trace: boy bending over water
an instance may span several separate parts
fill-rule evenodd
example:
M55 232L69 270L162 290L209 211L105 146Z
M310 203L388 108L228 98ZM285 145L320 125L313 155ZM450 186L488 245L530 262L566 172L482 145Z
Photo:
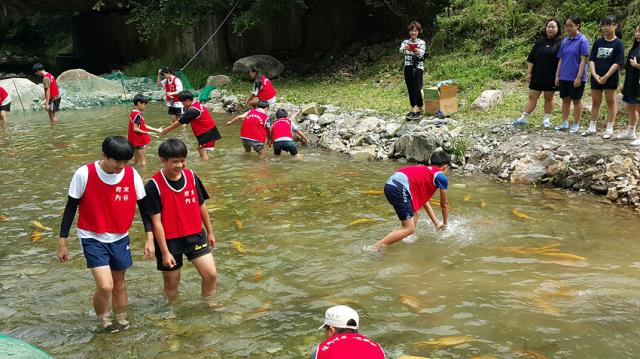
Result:
M401 168L388 179L384 188L385 198L392 204L401 223L401 228L392 231L374 245L371 249L375 251L379 250L382 246L391 244L401 240L415 233L418 219L418 211L423 206L437 230L445 230L448 224L448 199L447 194L448 180L446 176L451 160L450 155L442 151L432 153L430 160L430 166L418 165ZM440 205L442 213L442 222L439 221L428 202L438 189L440 193Z
M216 243L205 201L209 197L202 183L195 173L186 167L187 147L180 139L169 139L161 144L158 150L163 166L146 185L148 192L144 205L144 214L150 216L153 233L147 230L147 241L152 241L155 245L155 254L157 261L157 269L162 272L165 293L170 303L177 299L180 280L180 269L183 264L183 254L194 265L201 277L201 290L203 297L207 297L215 290L217 274L214 258L211 254L211 249ZM203 224L206 230L206 237L202 228Z
M81 166L74 174L69 187L68 200L63 216L57 248L57 257L62 262L68 261L68 252L66 240L78 206L80 207L77 229L77 234L80 239L84 255L96 283L96 290L93 297L94 310L100 321L100 326L108 332L114 333L126 328L129 324L126 318L127 295L125 285L125 272L132 264L128 231L133 221L137 200L139 207L145 195L144 183L135 169L128 165L129 160L133 157L134 149L127 139L121 136L113 136L105 139L102 145L103 159ZM110 298L116 319L115 325L108 316ZM153 242L146 242L144 253L147 257L153 249ZM146 227L151 227L143 218Z

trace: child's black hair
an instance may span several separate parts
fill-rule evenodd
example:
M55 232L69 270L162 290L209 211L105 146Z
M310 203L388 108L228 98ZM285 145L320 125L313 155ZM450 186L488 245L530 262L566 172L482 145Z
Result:
M435 151L430 157L430 163L432 166L436 166L441 167L445 165L450 165L451 161L451 157L447 152L441 151Z
M258 107L261 108L267 108L269 107L269 103L266 101L260 100L258 103Z
M37 64L34 64L32 68L32 72L34 72L34 73L41 70L44 70L44 66L40 63L35 63Z
M158 150L158 154L161 158L165 159L174 158L187 158L188 150L184 142L179 139L173 138L165 141L159 146Z
M276 112L276 117L279 118L284 118L288 117L288 114L286 110L284 109L278 109Z
M571 20L571 22L575 24L580 30L581 26L581 19L578 15L574 14L573 14L569 16L568 15L567 20Z
M102 151L105 156L110 159L113 159L117 161L127 161L132 159L134 153L134 149L128 139L122 136L111 136L104 139L102 146Z
M189 100L193 101L194 100L194 96L193 95L190 91L186 90L184 90L179 93L178 92L178 97L179 101Z
M606 15L601 19L600 24L601 25L613 25L613 24L617 25L617 27L615 31L615 35L620 39L622 38L622 34L621 25L618 20L616 16L612 15Z
M169 66L165 66L161 69L161 73L164 74L175 74L175 71L173 67Z
M133 101L134 105L138 105L140 103L148 103L150 99L150 97L140 94L136 94L133 99Z

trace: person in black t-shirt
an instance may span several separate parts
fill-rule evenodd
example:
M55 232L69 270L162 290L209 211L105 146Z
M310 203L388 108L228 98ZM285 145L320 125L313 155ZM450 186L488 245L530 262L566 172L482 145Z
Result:
M540 95L544 92L544 111L543 126L548 129L551 125L551 116L554 104L553 99L554 94L557 89L555 85L555 74L558 62L557 53L560 45L562 32L560 22L554 19L547 20L545 28L545 35L536 42L531 50L527 59L528 64L527 79L529 82L529 91L528 100L520 117L513 122L514 125L524 125L528 124L528 118L530 114L535 108Z
M634 42L632 47L628 54L625 69L625 78L622 90L623 100L627 105L629 120L627 130L615 136L617 140L631 140L631 145L640 146L640 141L636 135L636 128L640 114L640 52L640 24L634 29Z
M607 107L607 126L602 136L605 139L609 139L613 134L613 128L617 112L617 106L615 96L619 81L619 69L624 63L624 44L621 39L621 35L620 26L615 16L609 15L603 18L600 23L603 36L595 41L592 48L589 61L589 66L591 77L591 93L592 101L591 120L589 126L582 136L588 136L596 133L596 126L602 101L603 92L606 99Z

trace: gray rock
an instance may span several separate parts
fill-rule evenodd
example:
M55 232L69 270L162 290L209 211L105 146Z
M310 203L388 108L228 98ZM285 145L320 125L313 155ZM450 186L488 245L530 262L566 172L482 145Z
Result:
M404 157L409 160L413 160L421 162L427 162L434 151L441 145L440 140L434 133L418 133L416 134L408 134L401 137L395 142L394 149L394 157Z
M344 151L346 148L345 144L342 141L340 137L336 134L326 134L321 137L319 144L321 147L326 148L333 151Z
M253 55L242 58L234 62L232 71L245 77L248 77L248 73L252 66L256 67L257 69L269 78L274 78L280 75L284 69L284 65L274 57L270 55L260 54L256 55Z
M314 114L310 114L302 118L300 122L308 121L309 122L312 124L314 124L318 122L320 117L318 115Z
M391 137L395 136L396 131L400 128L400 124L393 122L389 122L385 124L384 130L390 138Z
M624 158L620 155L616 155L610 160L613 162L606 164L606 170L605 175L611 179L613 179L617 177L622 176L628 173L633 165L633 161L630 157Z
M226 85L231 84L231 80L228 76L224 75L212 75L207 78L206 86L207 85L212 85L218 88L222 87Z
M376 146L370 146L372 147L358 148L352 148L349 152L350 157L355 160L361 161L365 161L375 159L376 154L375 147Z
M320 116L324 113L324 109L315 102L302 106L300 110L302 114L306 115L310 115L312 114Z
M503 92L500 90L486 90L481 93L481 95L472 103L471 108L475 110L486 110L500 103L503 98Z
M551 152L547 151L543 151L537 154L528 155L517 162L511 175L510 179L511 183L520 184L538 183L548 172L547 167L553 164L562 163L554 160ZM567 168L563 167L563 171Z
M369 116L363 119L357 124L353 130L354 134L365 135L376 131L378 126L384 124L384 121L376 117Z
M413 124L403 124L395 131L394 136L397 137L401 137L407 134L409 134L415 131L415 130L419 127Z
M609 188L607 192L606 198L612 201L616 201L618 199L619 195L618 190L615 188Z
M363 142L366 144L375 145L380 143L380 137L378 134L372 133L374 134L370 134L366 135L363 139Z
M608 191L608 187L603 183L593 183L595 184L591 184L590 189L597 193L604 194L606 194Z
M22 110L24 105L24 110L44 110L44 91L42 85L38 85L25 78L12 78L0 80L0 85L8 92L12 95L12 111Z
M338 117L334 114L326 113L319 117L318 124L322 126L326 126L335 122L336 122L337 118Z

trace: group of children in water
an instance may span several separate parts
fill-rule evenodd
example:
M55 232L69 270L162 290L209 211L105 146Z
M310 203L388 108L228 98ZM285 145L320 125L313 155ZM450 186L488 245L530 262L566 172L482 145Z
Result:
M215 122L206 108L196 100L190 92L182 89L179 79L166 67L159 72L158 83L165 88L166 103L173 122L165 128L148 126L142 116L150 99L138 93L133 99L134 107L129 115L128 138L121 136L108 136L102 143L102 159L82 166L74 174L70 184L57 247L57 257L62 263L68 260L67 238L76 213L79 209L77 232L87 264L94 278L96 287L93 299L94 309L102 329L113 334L130 326L126 314L127 298L125 282L125 272L132 264L129 233L137 206L140 211L146 235L143 254L147 258L156 257L157 268L162 274L164 292L170 304L177 298L184 256L192 263L201 277L201 292L203 297L209 297L216 288L217 270L211 250L217 243L205 202L209 196L200 178L186 166L188 150L184 142L174 138L162 142L157 150L163 166L144 184L139 174L128 162L133 158L134 165L146 166L146 146L151 142L150 133L165 135L182 124L190 124L198 142L198 153L202 159L208 159L207 153L221 137ZM424 208L437 230L446 229L448 222L447 179L446 174L451 158L444 151L432 154L430 166L417 165L401 168L389 178L384 188L385 197L393 205L402 227L390 233L370 248L373 252L415 233L419 209ZM266 156L265 144L274 147L275 156L286 151L299 158L293 138L294 131L307 144L307 139L297 126L290 120L285 109L278 109L273 120L269 120L268 110L271 102L275 103L275 90L262 97L259 86L246 103L257 106L231 120L227 124L243 121L239 136L247 153L254 150L262 157ZM440 191L443 221L438 220L428 202L435 191ZM263 89L271 84L255 75ZM327 330L335 330L336 326L328 326ZM339 344L330 348L341 348Z
M634 27L634 42L625 61L621 27L616 17L612 15L604 16L600 22L602 37L598 38L590 49L589 39L580 32L582 24L579 16L573 15L565 19L564 26L567 36L562 38L562 25L558 20L552 19L548 20L545 27L545 35L535 43L527 59L528 63L527 79L529 80L529 98L520 117L513 122L514 125L527 125L530 113L534 110L540 95L544 93L544 108L543 127L551 128L551 114L553 110L553 98L555 91L559 91L562 102L562 122L555 130L579 134L583 108L582 100L588 73L590 80L592 104L590 122L586 129L580 133L584 136L595 135L600 109L604 98L607 105L607 122L601 137L605 139L629 140L631 145L640 145L636 132L640 109L640 59L638 55L640 40L640 26ZM614 137L614 125L617 113L616 91L619 86L620 70L623 66L626 73L622 88L623 100L627 106L629 120L627 128ZM569 119L571 104L573 104L573 122L569 124Z

